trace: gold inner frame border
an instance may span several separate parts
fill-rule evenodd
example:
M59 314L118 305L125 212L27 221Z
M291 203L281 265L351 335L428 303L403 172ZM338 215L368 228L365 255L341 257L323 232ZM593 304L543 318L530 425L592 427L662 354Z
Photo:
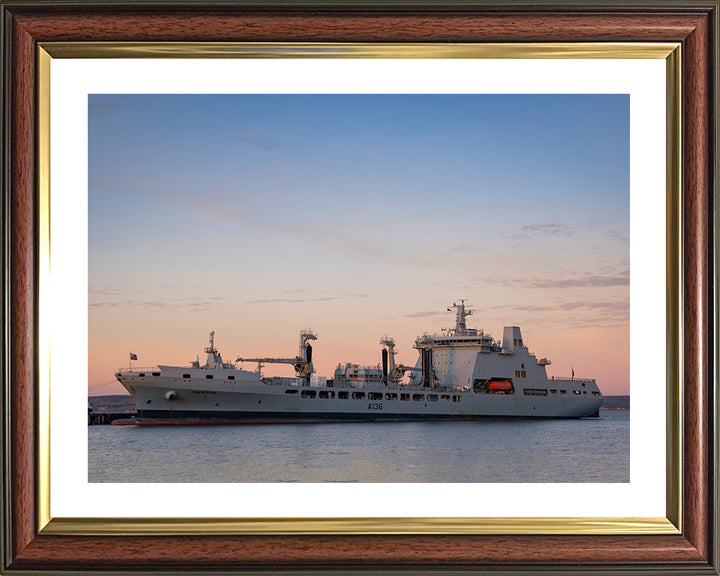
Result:
M388 44L366 43L221 43L39 42L37 62L38 149L36 163L38 173L39 317L38 341L39 359L37 465L38 530L41 534L64 535L178 535L182 534L229 535L252 534L258 535L323 534L347 535L370 534L490 534L563 535L680 534L682 529L682 381L680 282L682 266L681 221L681 49L680 43L602 43ZM369 58L420 59L424 58L523 59L664 59L666 63L666 265L667 269L666 406L666 517L650 518L622 517L524 517L336 518L53 518L50 513L50 327L47 318L51 254L50 247L50 83L51 61L56 58Z

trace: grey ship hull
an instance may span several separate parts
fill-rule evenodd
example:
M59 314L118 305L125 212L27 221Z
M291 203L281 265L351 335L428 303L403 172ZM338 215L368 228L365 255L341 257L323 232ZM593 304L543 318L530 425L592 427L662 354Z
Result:
M121 381L134 397L138 410L138 419L187 421L181 423L196 423L213 421L236 422L323 422L468 420L492 418L578 418L595 415L603 400L592 382L547 380L542 386L536 382L531 388L515 390L513 394L484 394L471 391L414 389L305 387L286 385L269 385L261 382L219 383L208 386L205 381L191 379L181 382L171 376L143 377L128 371L121 376Z

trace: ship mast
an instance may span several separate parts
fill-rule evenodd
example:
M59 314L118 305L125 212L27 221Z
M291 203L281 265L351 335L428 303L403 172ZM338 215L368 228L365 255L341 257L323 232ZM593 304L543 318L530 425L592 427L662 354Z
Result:
M209 337L209 346L204 349L204 351L207 355L206 366L208 368L223 368L223 362L218 350L214 346L214 331L211 331Z
M209 354L213 354L217 352L217 351L214 347L214 331L211 331L209 337L209 343L210 343L209 347L206 347L204 351Z
M451 312L454 307L456 310L456 326L454 332L456 336L467 335L466 317L472 314L472 310L466 310L465 305L465 300L461 299L460 304L452 303L454 304L446 309Z

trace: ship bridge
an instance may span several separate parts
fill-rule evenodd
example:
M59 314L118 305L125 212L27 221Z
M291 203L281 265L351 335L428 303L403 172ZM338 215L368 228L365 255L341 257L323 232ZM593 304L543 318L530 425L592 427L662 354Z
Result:
M504 326L502 341L496 340L490 335L479 329L468 328L466 320L472 313L466 305L465 300L461 300L446 309L456 313L455 328L444 329L440 334L424 334L416 339L415 347L420 354L416 365L417 371L411 375L411 384L428 388L463 390L472 390L474 381L500 378L520 382L532 381L543 382L548 379L544 368L551 363L545 358L538 360L525 346L520 328L516 326Z
M465 300L460 300L460 304L454 303L446 310L450 312L455 308L456 314L456 324L454 328L444 328L440 334L430 334L426 333L416 339L415 344L415 348L419 350L437 347L473 346L488 347L499 350L500 343L495 341L490 334L485 334L483 330L475 328L467 328L466 317L472 315L472 310L468 309L465 304Z

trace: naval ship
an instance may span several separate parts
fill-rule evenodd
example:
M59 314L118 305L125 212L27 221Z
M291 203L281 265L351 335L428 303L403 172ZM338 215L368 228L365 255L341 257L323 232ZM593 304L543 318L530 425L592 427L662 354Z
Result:
M504 326L502 340L496 340L482 330L467 327L467 317L473 313L462 300L447 309L456 315L455 327L442 330L440 334L423 334L414 341L419 356L414 367L395 363L395 340L386 336L381 339L381 364L369 367L351 363L339 364L331 378L313 378L312 343L318 337L310 330L300 331L298 356L290 358L237 358L235 363L224 361L214 342L214 331L210 335L205 364L201 365L198 357L188 366L159 365L153 368L128 367L117 371L114 376L131 394L137 406L135 418L113 421L114 425L331 422L376 421L468 420L491 418L577 418L597 416L603 398L594 378L548 377L545 370L551 361L529 352L518 326ZM268 363L291 364L295 370L295 377L263 377L261 368ZM256 370L243 369L245 363L257 364Z

